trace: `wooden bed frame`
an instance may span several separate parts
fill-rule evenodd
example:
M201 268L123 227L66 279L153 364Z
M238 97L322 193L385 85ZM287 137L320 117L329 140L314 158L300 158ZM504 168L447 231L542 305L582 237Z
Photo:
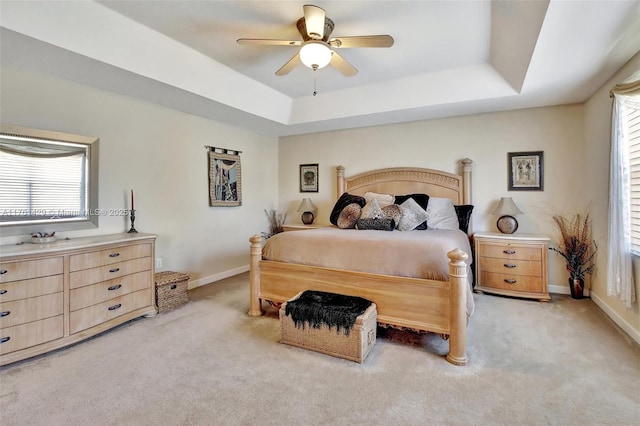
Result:
M263 315L261 300L279 304L286 301L301 291L309 289L363 297L377 304L377 322L386 326L438 333L449 340L449 351L445 359L458 366L467 364L466 343L467 312L466 307L468 286L466 268L467 254L457 248L448 251L450 281L441 281L374 274L263 260L262 255L262 236L255 235L250 238L250 316ZM344 177L344 167L337 166L337 197L346 192L357 196L369 191L379 193L396 194L426 193L433 197L450 198L456 204L471 204L471 159L463 159L461 175L423 168L387 168L359 174L349 178Z

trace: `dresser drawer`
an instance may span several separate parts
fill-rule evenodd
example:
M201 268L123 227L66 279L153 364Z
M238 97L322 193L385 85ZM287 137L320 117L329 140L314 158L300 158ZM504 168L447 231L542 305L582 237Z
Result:
M150 290L142 290L132 293L111 299L102 303L79 310L70 313L70 333L73 334L92 327L135 310L152 305L151 294Z
M138 244L129 246L115 248L70 256L70 271L76 271L108 265L124 261L151 256L151 244Z
M0 283L54 275L63 274L63 257L55 257L42 259L0 263Z
M31 298L0 303L0 327L5 328L59 315L63 313L63 293L60 292Z
M150 290L152 282L150 271L144 271L91 285L78 288L71 290L70 307L71 311L75 311L81 309L106 301L113 298L144 289Z
M63 275L55 275L45 277L26 280L16 281L0 284L0 303L44 295L63 291Z
M139 272L151 270L151 259L148 257L117 263L110 265L83 270L70 273L70 288L72 289L81 287Z
M480 252L476 255L483 257L489 257L505 259L524 260L540 261L542 258L542 249L535 247L525 247L514 244L480 244Z
M63 325L63 315L59 315L52 317L16 326L4 328L0 328L0 354L5 354L54 340L63 337L64 332Z
M541 276L542 265L540 261L514 260L509 260L486 257L481 257L480 260L482 267L482 272L487 272L500 273L514 275Z
M482 286L497 289L527 292L538 293L544 290L542 277L538 276L515 275L496 273L483 271L481 274L481 278Z

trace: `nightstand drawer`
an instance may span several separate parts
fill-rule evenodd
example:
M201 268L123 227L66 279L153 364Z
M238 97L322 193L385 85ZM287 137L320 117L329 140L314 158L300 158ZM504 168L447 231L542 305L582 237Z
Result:
M537 247L525 247L512 244L506 245L482 244L478 256L483 257L489 257L505 259L510 259L531 260L540 261L542 258L542 250Z
M543 284L541 276L522 276L488 272L483 271L481 277L482 285L489 288L526 292L543 292Z
M480 260L482 266L481 271L484 272L500 273L514 275L534 276L541 277L541 261L518 260L504 259L485 257L481 257Z

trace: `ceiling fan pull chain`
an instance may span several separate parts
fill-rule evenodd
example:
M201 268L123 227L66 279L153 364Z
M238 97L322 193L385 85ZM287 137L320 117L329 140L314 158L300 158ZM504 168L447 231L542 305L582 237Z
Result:
M315 68L313 71L313 75L314 85L313 96L316 96L318 92L317 91L317 81L316 74L317 76L317 71Z

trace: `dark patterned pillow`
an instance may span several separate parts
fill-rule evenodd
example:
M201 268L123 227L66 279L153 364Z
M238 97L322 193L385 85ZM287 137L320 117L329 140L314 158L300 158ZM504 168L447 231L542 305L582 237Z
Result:
M366 219L368 218L362 219L363 218L356 220L356 229L363 230L372 230L393 231L395 228L395 223L393 219L386 218Z
M339 215L336 224L338 228L345 229L350 229L355 228L356 221L358 220L361 214L361 206L357 203L352 203L343 208Z
M394 204L383 207L382 209L381 209L385 217L391 219L395 222L396 226L398 224L402 216L402 211L399 205L395 204Z
M364 197L348 194L350 193L344 192L339 198L335 204L332 211L330 215L330 221L332 224L337 226L337 221L340 214L345 207L352 203L355 203L362 207L366 204Z
M417 194L399 195L395 195L395 204L399 205L406 201L409 198L413 198L417 203L421 207L426 211L428 205L429 199L429 195L425 194L415 193ZM425 221L419 225L414 229L419 230L425 230L428 228L427 221Z
M459 229L464 232L468 234L468 229L472 212L474 207L473 205L454 205L455 210L458 218L459 225Z

